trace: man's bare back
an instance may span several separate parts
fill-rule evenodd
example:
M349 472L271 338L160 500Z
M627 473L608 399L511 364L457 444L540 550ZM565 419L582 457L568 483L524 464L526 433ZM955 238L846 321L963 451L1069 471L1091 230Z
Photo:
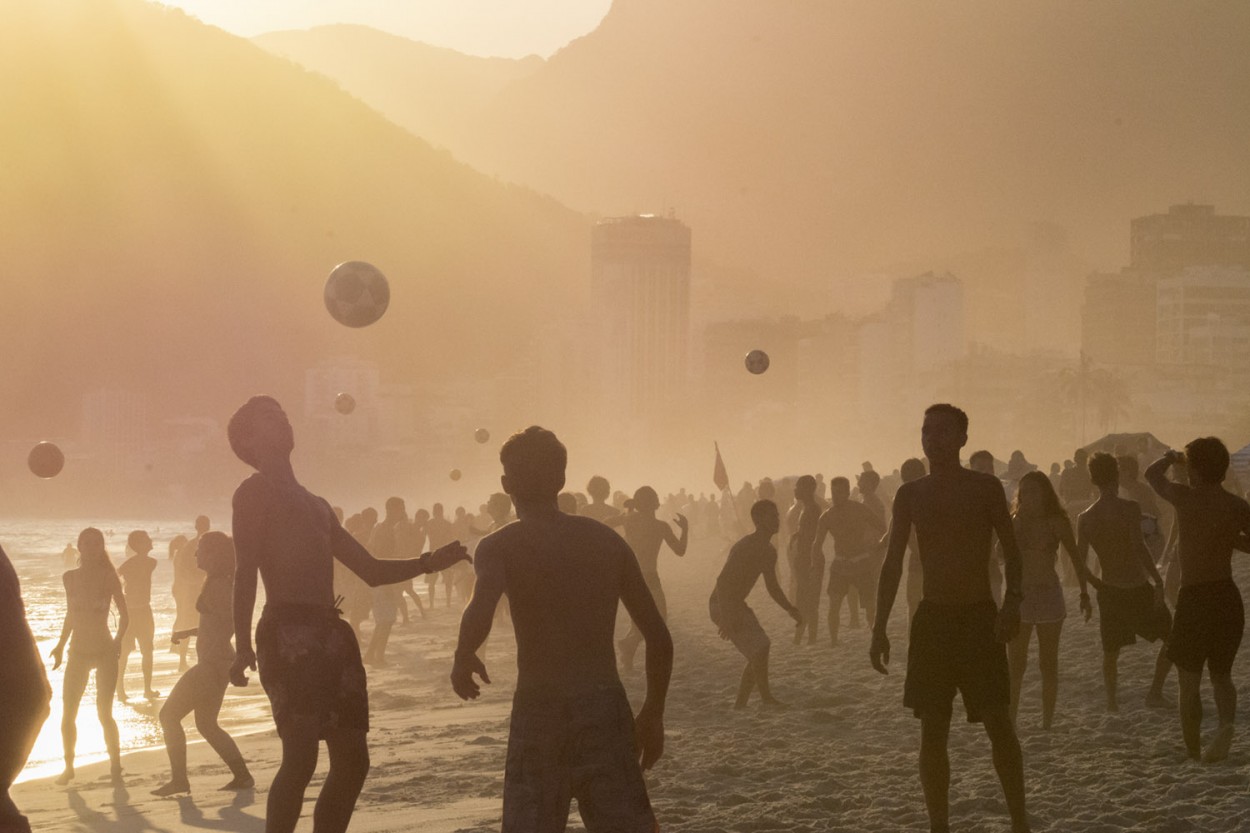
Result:
M1078 516L1078 537L1085 542L1096 552L1102 574L1100 582L1121 588L1137 587L1148 583L1149 577L1143 562L1143 553L1150 558L1141 532L1141 507L1134 501L1108 496L1098 500Z

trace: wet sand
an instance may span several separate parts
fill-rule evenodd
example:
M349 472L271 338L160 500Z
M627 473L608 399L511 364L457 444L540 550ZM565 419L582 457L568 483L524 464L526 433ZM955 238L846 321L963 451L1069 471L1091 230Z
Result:
M742 660L706 618L706 599L728 545L696 540L685 559L661 556L678 658L667 713L667 753L647 780L662 829L687 833L724 831L924 831L928 828L916 772L918 722L901 705L907 635L898 609L892 622L892 674L879 677L867 663L868 630L843 630L843 646L792 646L789 619L758 586L750 601L773 640L773 684L776 695L792 706L786 711L731 710ZM1236 831L1250 829L1250 734L1238 735L1229 761L1211 766L1185 761L1175 713L1150 709L1141 703L1154 660L1154 646L1139 643L1121 655L1121 713L1104 712L1097 621L1080 623L1073 590L1061 648L1061 686L1054 730L1040 730L1040 696L1035 647L1019 713L1031 816L1038 831ZM498 830L509 702L515 675L511 634L497 629L485 657L495 682L477 703L461 704L447 683L459 612L441 606L409 627L397 626L389 652L393 667L370 671L373 766L351 828L366 833L420 829L432 833ZM261 786L240 796L215 791L230 776L204 743L190 749L192 795L181 799L157 799L148 794L167 774L163 751L126 755L126 789L117 792L104 780L105 765L83 767L74 790L32 780L14 790L38 831L89 831L263 830L264 800L279 757L276 736L270 730L240 742ZM1008 830L1007 816L982 729L964 722L958 701L951 740L953 828L995 832ZM311 830L311 809L326 766L323 753L300 830ZM1250 689L1250 667L1243 654L1233 672L1243 698ZM636 705L642 694L642 671L624 678ZM1250 562L1238 555L1236 575L1242 587L1250 587ZM1216 724L1209 689L1205 687L1208 737ZM1175 700L1175 675L1166 691ZM570 829L581 830L575 809Z

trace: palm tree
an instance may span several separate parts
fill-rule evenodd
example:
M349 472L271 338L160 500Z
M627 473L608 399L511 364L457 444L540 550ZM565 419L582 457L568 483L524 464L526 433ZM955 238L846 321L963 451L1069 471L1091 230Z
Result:
M1087 443L1087 419L1089 408L1093 404L1099 424L1105 433L1115 426L1120 417L1128 416L1131 401L1125 380L1119 375L1105 368L1094 368L1091 358L1081 351L1077 367L1060 370L1058 378L1060 395L1068 405L1077 408L1080 414L1080 426L1081 446Z

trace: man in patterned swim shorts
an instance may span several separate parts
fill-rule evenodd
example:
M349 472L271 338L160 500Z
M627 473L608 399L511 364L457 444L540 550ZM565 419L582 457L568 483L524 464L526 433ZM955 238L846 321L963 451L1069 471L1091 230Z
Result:
M333 563L336 559L371 586L392 584L446 568L469 557L458 541L413 560L377 560L343 529L328 502L304 489L296 479L289 459L295 443L289 421L276 400L265 396L251 398L231 419L227 434L234 454L258 471L238 486L233 499L233 528L237 558L233 605L237 653L230 675L234 685L247 685L246 669L259 667L261 682L269 698L282 747L282 759L267 799L266 833L291 833L298 821L306 788L316 767L320 741L325 739L330 757L330 769L313 813L315 833L339 833L346 830L369 767L367 743L368 707L365 671L351 624L340 618L333 596ZM258 573L265 586L266 604L256 631L256 650L252 646L252 624Z
M518 519L480 540L475 557L477 585L463 616L451 681L458 696L472 700L481 694L474 675L489 684L486 668L476 653L489 634L496 606L506 592L516 634L518 674L505 767L503 833L555 833L566 828L572 798L576 798L587 833L652 833L658 829L642 775L663 753L663 712L672 665L672 641L630 548L618 534L594 519L561 513L556 499L565 482L567 451L553 433L536 426L512 437L502 446L503 486L515 503ZM635 719L618 676L613 638L618 601L623 603L646 641L647 694Z

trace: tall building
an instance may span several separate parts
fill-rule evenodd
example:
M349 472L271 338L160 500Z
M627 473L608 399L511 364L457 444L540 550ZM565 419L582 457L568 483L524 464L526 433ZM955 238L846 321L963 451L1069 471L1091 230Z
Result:
M1157 285L1157 361L1166 365L1209 365L1250 369L1250 269L1224 266L1189 267L1176 276L1161 279Z
M1094 273L1087 280L1082 311L1082 351L1095 363L1101 365L1152 365L1156 359L1156 331L1157 325L1156 280L1151 276L1126 269L1117 274Z
M644 419L658 417L678 398L688 381L691 229L676 219L642 215L608 219L598 222L592 231L592 294L597 343L601 357L598 367L603 389L603 402L609 413Z
M1131 223L1130 255L1132 269L1163 276L1176 274L1189 267L1223 265L1250 268L1250 216L1216 215L1214 206L1189 203L1171 206L1167 213L1135 218Z

